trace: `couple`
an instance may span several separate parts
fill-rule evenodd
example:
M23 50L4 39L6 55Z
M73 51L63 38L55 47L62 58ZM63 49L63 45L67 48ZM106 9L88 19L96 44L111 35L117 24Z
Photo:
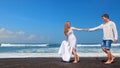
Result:
M108 14L104 14L103 16L102 14L102 19L103 19L105 23L100 25L100 26L93 28L88 29L84 29L72 27L71 28L70 23L68 20L65 24L64 29L64 33L67 39L67 40L68 41L64 40L61 45L58 53L60 54L63 60L64 61L68 61L69 63L71 55L73 54L74 58L73 64L74 63L78 63L79 59L79 57L76 51L76 38L73 32L73 30L77 30L80 31L84 30L89 31L87 32L94 31L99 29L103 29L103 40L101 46L102 50L106 53L108 57L106 62L104 63L106 64L110 64L114 61L115 57L116 56L113 56L110 50L112 42L117 42L118 40L118 35L115 23L109 20L109 16Z

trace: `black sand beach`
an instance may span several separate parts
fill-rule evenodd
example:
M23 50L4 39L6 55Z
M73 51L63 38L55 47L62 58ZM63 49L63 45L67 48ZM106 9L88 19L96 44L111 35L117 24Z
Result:
M82 57L81 59L80 57L80 62L76 64L74 64L71 62L69 63L63 62L61 58L13 58L9 59L5 58L0 59L0 68L120 68L120 57L117 57L113 63L109 65L105 65L104 63L106 59L106 57Z

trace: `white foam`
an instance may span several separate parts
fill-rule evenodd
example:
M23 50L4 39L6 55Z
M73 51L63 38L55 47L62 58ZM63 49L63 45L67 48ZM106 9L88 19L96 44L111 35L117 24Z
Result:
M87 45L83 44L77 44L77 46L101 46L101 44L89 44Z
M48 46L48 44L1 44L1 47L8 47L21 46Z
M45 47L49 45L50 44L1 44L1 47L9 47L20 46L18 47L23 46L41 46ZM80 46L101 46L101 44L77 44L78 48ZM114 46L120 46L120 43L116 43L118 44L111 44Z
M111 44L114 46L120 46L120 44L118 43L116 44Z
M59 57L57 54L53 53L0 53L0 58L23 58L36 57Z
M77 46L101 46L101 44L77 44ZM120 46L120 43L115 43L117 44L113 43L112 46Z
M47 58L52 57L54 57L52 58L57 57L61 57L56 53L0 53L0 58L27 58L40 57L49 57ZM108 56L104 53L79 53L77 54L81 57L105 57ZM118 53L113 53L114 56L119 57L120 57L120 54Z

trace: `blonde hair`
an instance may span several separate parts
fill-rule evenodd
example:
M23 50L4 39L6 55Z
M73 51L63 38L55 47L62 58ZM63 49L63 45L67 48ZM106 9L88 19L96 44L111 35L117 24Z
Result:
M70 28L70 22L68 21L66 21L64 28L64 33L66 37L67 35L67 34Z

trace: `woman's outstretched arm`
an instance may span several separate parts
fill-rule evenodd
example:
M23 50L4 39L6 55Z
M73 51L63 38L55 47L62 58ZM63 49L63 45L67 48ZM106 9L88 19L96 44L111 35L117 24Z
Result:
M80 31L85 30L87 29L79 28L71 27L72 30L77 30Z

